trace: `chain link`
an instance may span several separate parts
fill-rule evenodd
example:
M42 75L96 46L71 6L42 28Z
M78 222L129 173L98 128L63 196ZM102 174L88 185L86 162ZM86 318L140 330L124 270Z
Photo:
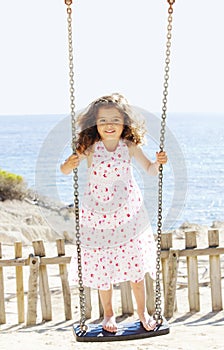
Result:
M76 167L73 171L73 177L74 199L75 218L76 240L77 251L78 269L79 290L80 310L80 328L82 332L87 332L86 319L86 303L85 292L83 284L82 270L81 253L80 229L79 222L79 207L78 174L78 170ZM72 0L65 0L65 4L67 5L67 17L68 31L69 61L69 78L70 90L69 88L70 96L70 113L71 117L72 137L72 145L73 153L76 154L76 126L75 115L74 78L73 50L72 31L72 10L70 6L72 5Z
M162 224L162 220L163 184L163 165L160 165L159 169L158 184L158 210L157 233L157 247L156 270L156 282L155 309L154 318L158 324L162 324L163 320L162 316L161 299L160 271L161 257L161 246ZM166 50L165 68L163 97L162 102L161 128L160 135L160 149L161 153L164 149L165 137L166 122L167 102L168 90L168 86L170 63L170 55L172 24L173 5L175 2L175 0L167 0L169 4L168 13L167 37Z

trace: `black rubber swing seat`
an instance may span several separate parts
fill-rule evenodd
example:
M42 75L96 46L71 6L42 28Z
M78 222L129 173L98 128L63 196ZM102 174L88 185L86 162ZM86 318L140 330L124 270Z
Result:
M139 321L128 323L121 324L123 323L118 324L118 331L115 333L111 333L103 330L102 325L96 324L87 324L88 328L86 332L82 332L79 325L75 324L73 326L73 331L75 335L78 342L101 342L122 341L140 339L158 336L165 335L169 333L169 326L167 321L164 318L162 325L158 325L154 330L150 331L146 331L143 327Z

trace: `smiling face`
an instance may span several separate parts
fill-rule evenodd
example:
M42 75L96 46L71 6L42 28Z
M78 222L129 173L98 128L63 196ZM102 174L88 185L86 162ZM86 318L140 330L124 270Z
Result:
M109 107L100 107L98 111L96 120L97 128L97 129L102 141L119 141L120 138L123 131L124 125L124 117L120 111L117 108L113 107L107 108Z

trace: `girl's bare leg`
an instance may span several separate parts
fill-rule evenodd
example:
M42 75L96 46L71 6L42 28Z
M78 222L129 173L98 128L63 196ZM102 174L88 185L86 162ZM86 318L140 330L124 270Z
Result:
M137 311L139 319L145 329L149 331L154 329L156 327L156 323L153 319L153 318L149 316L147 311L146 308L146 304L145 287L144 280L141 280L141 281L137 283L131 282L131 284L136 301L137 305Z
M100 297L104 312L104 318L102 324L103 329L109 332L113 332L112 333L117 331L117 325L116 323L112 305L112 290L113 292L112 285L110 289L111 290L99 290Z

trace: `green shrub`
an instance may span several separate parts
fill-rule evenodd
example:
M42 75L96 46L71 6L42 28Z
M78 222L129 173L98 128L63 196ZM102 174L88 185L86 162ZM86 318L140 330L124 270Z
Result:
M27 186L22 176L11 173L0 169L0 200L3 201L9 199L9 200L16 199L21 200L26 196L27 192Z

